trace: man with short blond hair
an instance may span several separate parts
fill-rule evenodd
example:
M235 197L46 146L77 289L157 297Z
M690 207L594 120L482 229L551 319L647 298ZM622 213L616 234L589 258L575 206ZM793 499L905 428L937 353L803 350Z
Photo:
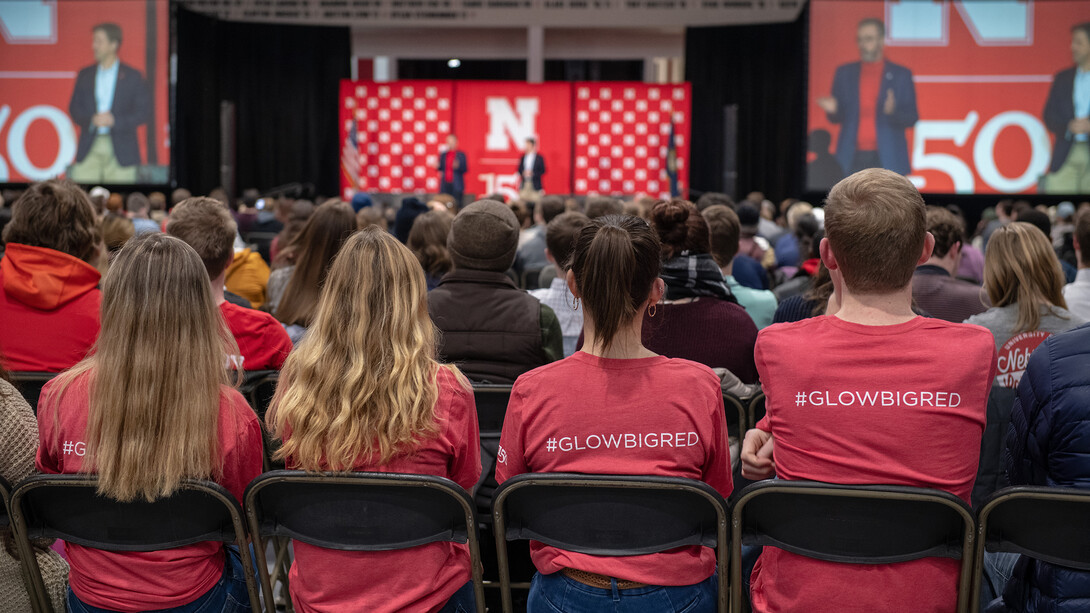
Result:
M209 275L213 296L238 344L241 356L230 356L232 367L248 370L279 370L292 348L291 340L281 324L270 314L234 304L226 299L225 280L227 269L235 256L233 246L237 227L227 208L218 201L210 198L197 197L184 200L174 207L165 231L189 244L201 258Z
M829 192L825 208L826 233L819 250L835 287L826 316L768 327L759 333L754 355L766 397L766 416L746 436L742 450L743 475L753 480L776 475L783 480L810 480L830 483L902 485L942 489L968 502L976 475L988 393L995 374L996 352L991 332L981 327L916 316L912 310L912 271L930 258L935 239L926 231L925 203L909 180L888 170L868 169L845 178ZM857 565L818 561L767 546L754 567L751 584L754 611L935 611L955 609L959 566L956 560L931 558L895 564Z

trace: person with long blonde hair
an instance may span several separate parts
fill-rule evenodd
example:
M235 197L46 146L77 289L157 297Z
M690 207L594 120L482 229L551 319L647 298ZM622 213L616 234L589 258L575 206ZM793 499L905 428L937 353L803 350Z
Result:
M1047 337L1085 323L1082 319L1069 312L1063 295L1064 277L1059 261L1046 235L1038 228L1028 223L1013 222L996 230L988 241L984 266L984 289L993 307L965 321L986 327L993 333L998 353L998 372L994 384L1003 387L1016 388L1029 356Z
M39 440L37 467L42 473L97 473L100 494L120 501L153 500L170 496L185 478L214 479L241 501L246 485L262 471L262 439L259 421L241 394L229 386L225 359L239 351L213 300L208 277L199 255L183 241L157 233L134 238L119 252L103 282L100 334L91 355L44 386L38 414ZM239 553L217 542L206 542L157 552L112 552L67 544L71 572L68 605L71 611L132 611L155 610L250 611Z
M424 272L415 256L391 234L371 226L349 237L330 266L308 333L286 361L267 419L271 433L284 441L277 454L288 467L316 472L375 471L438 475L451 479L469 491L481 475L479 435L474 400L467 381L454 366L440 364L436 358L436 330L428 315ZM293 603L299 611L437 611L474 610L469 553L465 544L434 543L406 550L383 552L336 551L296 542L289 584Z

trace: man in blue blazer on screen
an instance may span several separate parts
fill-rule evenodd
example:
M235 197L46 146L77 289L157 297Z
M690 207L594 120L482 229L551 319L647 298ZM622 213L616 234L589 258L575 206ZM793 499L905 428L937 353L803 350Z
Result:
M148 123L151 116L150 94L139 70L121 62L118 55L122 40L121 28L114 23L103 23L93 27L92 48L96 63L81 70L78 74L69 107L69 114L80 132L75 162L68 177L79 183L135 183L137 179L137 167L141 162L136 127Z
M883 58L885 27L882 21L874 18L867 18L859 22L857 30L857 42L860 52L861 61L840 65L835 72L831 95L817 99L817 103L825 112L829 121L841 125L835 156L843 169L846 176L865 168L880 167L902 174L908 174L911 169L905 131L918 121L915 90L911 70Z

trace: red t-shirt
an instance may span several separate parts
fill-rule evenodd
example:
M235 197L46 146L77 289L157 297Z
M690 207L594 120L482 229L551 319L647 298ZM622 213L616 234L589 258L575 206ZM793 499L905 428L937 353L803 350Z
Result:
M857 151L877 151L876 119L878 112L885 102L878 100L884 66L884 62L861 62L861 69L859 85L859 122L857 136Z
M980 443L986 420L986 404L997 361L994 339L986 328L920 317L898 325L868 326L843 321L831 315L767 327L759 334L755 357L766 397L766 416L756 426L773 434L777 475L784 480L808 480L844 484L885 484L935 488L949 492L968 502L978 467ZM818 561L766 546L752 574L752 596L754 611L860 612L883 611L946 612L955 609L959 561L937 557L889 565L855 565Z
M367 611L373 613L401 611L433 612L441 609L455 592L471 579L470 557L467 545L446 542L434 543L397 551L367 552L340 551L323 548L296 541L294 545L295 558L289 577L291 596L297 610L303 613L351 611ZM476 485L481 473L479 431L473 393L463 388L452 370L441 366L436 377L440 392L434 412L441 428L438 436L423 441L413 453L398 457L383 466L364 461L356 465L355 470L435 475L448 478L469 491Z
M205 542L188 546L153 552L110 552L67 543L66 550L71 569L69 576L70 586L80 600L95 607L124 612L154 610L176 607L192 602L212 588L219 580L224 571L223 544L216 542ZM52 398L57 389L56 380L46 383L37 415L40 441L36 464L40 473L73 474L82 472L89 401L88 375L83 375L72 382L64 393L58 411L54 412ZM218 429L223 476L215 480L240 501L248 483L262 472L262 435L256 415L238 391L222 385Z
M291 340L281 324L270 314L260 311L243 307L224 301L219 307L238 345L245 370L279 370L292 349ZM237 361L238 356L232 356L233 361Z
M637 359L605 359L580 351L565 359L522 374L514 385L502 432L496 472L498 483L527 472L561 472L682 477L706 482L726 498L733 489L725 414L719 378L707 367L694 362L660 356ZM600 557L566 551L530 541L531 556L538 571L548 575L567 567L653 585L692 585L708 578L716 570L714 550L693 545L655 554L619 557Z

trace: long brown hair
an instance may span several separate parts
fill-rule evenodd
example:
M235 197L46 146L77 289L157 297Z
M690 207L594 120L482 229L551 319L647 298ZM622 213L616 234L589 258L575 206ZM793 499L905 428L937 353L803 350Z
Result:
M200 257L185 242L158 232L135 237L119 253L102 283L101 330L91 355L58 377L59 391L50 404L56 418L66 387L80 375L88 374L89 399L84 470L98 473L100 494L124 501L142 498L149 501L170 495L184 478L215 478L222 474L218 438L218 417L223 385L228 383L226 356L238 354L238 347L212 298L209 280Z
M287 359L266 420L273 435L287 439L276 455L307 471L351 470L359 460L375 459L380 464L414 447L419 440L438 434L435 411L438 392L435 376L440 365L436 358L436 330L428 314L424 274L414 255L391 234L372 226L350 237L334 260L318 304L316 316L305 338Z
M1037 330L1039 326L1042 307L1067 307L1063 294L1064 278L1060 264L1047 238L1039 228L1024 222L1013 222L996 230L989 239L985 253L984 276L984 287L993 306L1000 307L1018 303L1018 315L1014 333Z
M275 314L276 318L284 324L308 326L314 317L321 287L324 282L331 263L344 242L356 229L355 217L350 207L338 201L320 205L307 222L298 238L298 255L294 269Z
M431 277L439 277L450 271L453 265L450 254L446 246L451 229L453 217L445 211L431 211L416 218L409 233L407 244L419 261L426 274Z
M580 231L572 253L571 266L585 309L585 315L593 320L595 333L601 340L603 349L608 349L620 328L642 314L642 305L648 298L661 269L661 248L658 236L645 220L629 216L608 215L594 219Z

